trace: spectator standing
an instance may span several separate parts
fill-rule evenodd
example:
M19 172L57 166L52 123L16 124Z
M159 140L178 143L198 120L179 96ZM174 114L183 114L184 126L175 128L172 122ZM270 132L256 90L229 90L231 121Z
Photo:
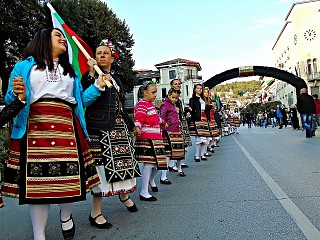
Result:
M306 138L311 138L313 134L312 121L312 116L315 115L316 107L315 101L314 100L312 96L308 94L308 92L306 88L302 88L300 91L300 95L298 96L297 103L297 109L300 114L302 125L306 130Z

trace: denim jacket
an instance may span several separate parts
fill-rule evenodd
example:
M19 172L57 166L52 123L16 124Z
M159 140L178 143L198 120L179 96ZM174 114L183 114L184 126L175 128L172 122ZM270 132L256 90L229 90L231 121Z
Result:
M14 67L10 77L8 89L4 100L6 105L10 104L15 100L16 96L13 92L12 84L15 77L22 76L25 83L26 81L26 106L22 109L14 120L13 128L11 138L16 139L21 139L24 135L26 131L27 127L27 121L29 113L30 108L31 90L30 77L30 73L31 69L36 63L31 56L26 59L22 61L17 63ZM88 106L100 95L100 91L97 87L92 84L87 90L83 92L80 80L78 76L74 77L73 96L75 97L77 104L74 109L75 113L79 120L83 130L86 137L88 136L84 115L84 107Z

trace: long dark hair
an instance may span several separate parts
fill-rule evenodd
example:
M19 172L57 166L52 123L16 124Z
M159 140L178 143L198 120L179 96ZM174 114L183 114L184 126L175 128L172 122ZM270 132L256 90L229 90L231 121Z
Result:
M195 85L194 86L193 91L192 98L195 98L196 97L196 93L195 90L197 86L201 86L202 87L202 91L200 96L202 100L203 98L204 100L203 91L204 90L202 84L197 84Z
M22 58L23 60L30 56L32 56L37 64L37 69L41 70L45 70L47 65L50 71L54 69L53 59L52 55L52 51L51 32L55 29L61 32L62 35L64 36L60 29L54 28L46 28L48 29L43 29L37 33L33 39L32 39L24 50ZM64 69L63 75L68 75L69 73L70 77L75 77L75 72L72 66L69 62L68 49L64 53L59 56L59 63Z

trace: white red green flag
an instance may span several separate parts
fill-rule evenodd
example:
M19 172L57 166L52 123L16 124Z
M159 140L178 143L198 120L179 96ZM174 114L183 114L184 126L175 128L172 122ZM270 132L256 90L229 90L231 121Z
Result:
M53 27L56 28L60 29L64 34L67 40L68 45L69 61L73 66L76 70L80 78L87 70L88 72L89 68L87 64L87 59L84 54L80 51L76 44L72 39L72 36L75 36L77 39L92 58L94 55L91 48L72 30L67 26L63 20L55 10L50 3L46 3L49 8L51 12Z

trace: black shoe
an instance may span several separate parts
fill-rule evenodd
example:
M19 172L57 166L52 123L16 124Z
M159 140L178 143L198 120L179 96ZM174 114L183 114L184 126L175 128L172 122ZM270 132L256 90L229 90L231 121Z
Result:
M160 182L161 184L170 185L172 182L171 181L167 179L163 180L160 178Z
M204 156L206 157L213 156L211 154L207 153L205 153Z
M207 159L205 156L201 156L201 160L204 161L208 160Z
M178 170L173 167L168 166L168 170L171 172L178 172Z
M101 213L95 217L92 217L90 213L89 217L89 221L91 226L94 226L100 229L102 229L111 228L112 226L112 224L106 221L105 223L100 224L96 222L96 219L101 216L103 215Z
M154 187L150 184L149 184L151 188L152 192L158 192L158 187L156 186Z
M182 170L180 173L179 171L179 176L184 177L186 176L184 172Z
M129 212L137 212L138 210L138 209L134 203L133 205L129 207L127 205L126 207ZM119 194L119 200L123 203L124 203L130 199L130 198L129 196L126 200L122 200Z
M70 215L69 219L65 221L62 221L61 218L60 218L62 233L65 240L72 240L74 239L75 231L75 225L72 218L72 215ZM73 227L71 229L65 230L62 229L62 223L66 223L70 221L70 219L73 223Z
M182 168L188 168L189 166L185 164L181 165Z
M200 162L200 157L196 156L194 158L195 162Z
M212 148L208 148L208 151L212 153L214 153L214 149Z
M152 196L148 198L144 197L140 195L140 200L145 201L157 201L157 198L153 196Z

